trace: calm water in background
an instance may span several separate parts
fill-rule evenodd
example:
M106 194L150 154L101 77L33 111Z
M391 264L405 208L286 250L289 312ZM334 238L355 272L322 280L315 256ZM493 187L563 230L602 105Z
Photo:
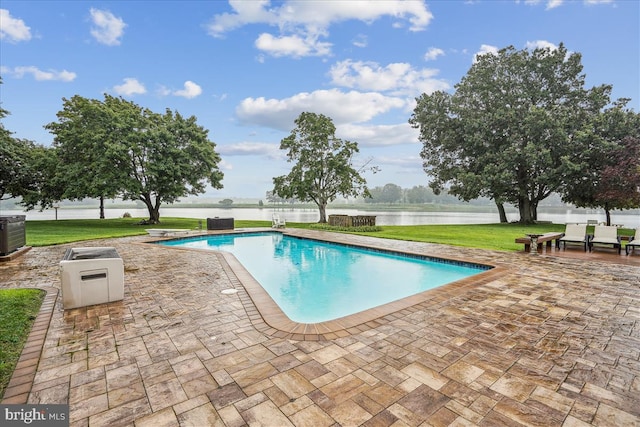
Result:
M454 212L365 211L353 209L329 209L326 214L367 215L376 215L376 225L409 225L432 224L476 224L495 223L499 222L498 213ZM318 209L230 208L162 208L161 217L207 218L220 217L232 217L238 220L264 220L271 221L272 215L276 212L288 222L317 222L319 218ZM599 210L567 209L563 213L557 210L550 212L541 208L538 212L539 220L562 224L569 223L585 223L589 220L605 221L604 211ZM611 216L613 224L621 224L629 228L640 228L640 212L637 210L613 212ZM58 219L89 219L98 218L99 213L97 207L93 209L63 208L58 209ZM26 215L28 220L46 220L55 219L55 210L51 209L40 212L36 210L27 212L16 210L0 209L0 215ZM126 211L134 217L148 217L147 209L105 209L105 218L120 218ZM514 221L518 219L518 213L507 213L508 221Z

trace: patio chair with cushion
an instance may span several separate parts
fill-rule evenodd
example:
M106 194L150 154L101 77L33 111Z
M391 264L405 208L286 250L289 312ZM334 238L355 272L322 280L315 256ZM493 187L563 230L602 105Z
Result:
M589 251L593 251L594 244L601 245L612 245L620 254L621 248L621 239L618 235L618 228L614 226L603 226L599 225L594 227L594 233L593 237L589 241L588 245L589 247Z
M628 255L632 253L635 248L640 248L640 228L635 229L635 235L631 237L625 248L626 255Z
M586 252L588 243L587 226L586 224L567 224L565 230L564 236L557 240L557 245L559 249L562 244L566 250L566 244L579 244L583 246L585 252Z

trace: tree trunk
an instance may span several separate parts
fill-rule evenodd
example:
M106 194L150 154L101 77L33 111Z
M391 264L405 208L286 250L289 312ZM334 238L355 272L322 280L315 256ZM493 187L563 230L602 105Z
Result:
M531 224L535 221L532 215L531 204L529 199L524 197L520 197L518 205L520 216L520 223L527 224Z
M609 226L611 225L611 215L610 210L606 207L605 207L606 225Z
M105 215L104 200L104 196L100 196L100 211L99 216L100 214L100 219L105 219Z
M326 209L327 203L325 202L320 202L318 204L320 215L320 220L317 222L322 223L327 223L326 214Z
M498 211L500 220L500 223L506 223L508 222L506 214L503 203L501 202L495 201Z
M530 201L530 212L531 218L533 222L536 222L538 218L537 217L537 210L538 202L537 200L535 201Z
M160 223L159 205L158 205L154 207L149 211L150 215L149 222L153 224L157 224Z
M160 222L159 217L160 219L159 208L161 204L157 203L154 205L149 194L145 194L140 196L140 198L144 203L148 210L149 215L148 224L157 224Z

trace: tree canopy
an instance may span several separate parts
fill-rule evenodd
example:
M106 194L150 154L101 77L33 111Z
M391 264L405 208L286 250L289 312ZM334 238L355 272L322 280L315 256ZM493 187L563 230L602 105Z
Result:
M59 161L59 166L56 174L58 180L64 182L64 189L61 199L80 200L86 198L98 198L100 202L100 218L104 219L104 198L113 198L119 193L122 187L121 171L115 168L109 149L112 143L109 139L114 133L103 103L98 100L85 98L77 95L69 99L63 99L63 109L57 113L58 122L48 123L45 128L55 135L54 143Z
M449 192L466 201L482 196L492 198L498 207L502 221L506 221L503 204L512 203L518 207L521 222L529 223L536 220L538 203L561 187L566 171L565 160L582 154L589 139L584 136L593 132L589 124L603 107L609 103L610 86L602 85L586 90L580 54L570 52L562 44L556 49L545 48L517 50L511 46L497 52L480 56L460 82L455 85L455 94L440 91L420 96L409 123L420 130L419 140L424 144L421 154L425 171L432 179L430 186L436 191L448 186Z
M160 218L159 210L162 203L173 203L183 196L203 193L208 182L214 188L220 188L223 175L218 168L220 158L215 149L215 144L208 140L208 131L197 124L195 116L186 118L167 109L163 116L121 98L105 95L104 101L91 100L76 96L69 100L64 100L64 108L58 114L58 121L45 126L55 135L54 145L59 154L62 181L66 183L65 197L72 198L97 197L101 198L119 196L126 200L141 200L149 210L149 223L158 223Z
M34 171L32 161L36 145L30 141L12 138L10 133L0 123L0 200L16 197L24 196L26 192L35 187L34 178Z
M608 225L610 222L610 211L616 209L630 209L640 206L640 115L627 108L628 99L621 99L597 116L593 123L593 132L583 134L577 137L587 139L581 145L587 148L580 155L565 159L566 171L566 179L561 189L563 201L580 207L604 209Z
M0 200L18 197L23 197L29 192L34 191L37 186L35 179L38 171L34 164L35 159L39 156L36 151L42 148L30 141L13 137L12 132L5 128L3 123L0 121ZM0 120L9 115L9 111L0 106ZM3 80L0 77L0 86Z
M273 178L275 194L285 199L295 198L303 202L313 201L318 207L320 215L319 223L326 223L326 205L340 195L346 197L369 196L366 181L361 175L366 166L356 169L353 165L354 155L359 152L357 142L345 141L335 137L335 127L331 119L321 114L303 112L295 121L296 127L289 136L281 140L280 149L287 150L288 162L296 162L289 174Z

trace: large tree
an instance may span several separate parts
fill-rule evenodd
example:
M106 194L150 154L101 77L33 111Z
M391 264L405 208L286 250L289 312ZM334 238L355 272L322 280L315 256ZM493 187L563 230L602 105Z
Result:
M167 109L163 116L121 98L105 95L104 101L88 100L77 96L65 102L65 107L58 115L59 121L46 126L55 135L54 144L65 164L61 177L68 186L67 195L74 198L119 196L126 200L141 200L149 211L148 223L158 223L160 219L160 206L164 203L173 203L183 196L203 193L208 182L213 188L221 188L222 173L218 168L220 158L215 149L215 144L208 139L208 131L197 124L195 117L186 118Z
M589 131L589 123L609 101L610 87L605 85L586 89L580 53L569 53L562 44L556 49L545 48L517 50L513 47L503 48L495 54L480 55L461 82L455 84L455 93L436 92L430 95L424 94L418 98L410 124L419 130L425 172L433 178L429 185L436 191L449 186L449 192L466 201L483 196L494 200L500 212L501 221L506 222L503 203L512 203L518 207L521 222L528 223L537 220L537 204L560 187L565 171L563 160L579 154L583 149L577 136Z
M326 208L328 203L334 200L339 194L346 197L369 196L366 181L361 175L367 165L356 169L353 164L355 154L359 152L357 143L336 138L335 133L336 129L331 119L321 114L303 112L295 121L296 127L289 136L281 140L280 149L287 150L288 162L296 162L289 174L273 178L275 194L286 199L295 198L303 202L313 201L318 207L320 215L319 223L326 223Z
M122 193L123 199L142 200L149 212L149 223L158 223L160 219L159 209L162 203L172 203L178 201L180 197L204 193L207 183L214 188L222 188L223 173L217 168L221 158L215 150L215 144L208 139L208 130L198 125L195 116L186 118L167 109L164 115L156 114L124 99L105 95L104 103L109 113L111 130L110 135L112 142L111 151L116 167L124 173Z

